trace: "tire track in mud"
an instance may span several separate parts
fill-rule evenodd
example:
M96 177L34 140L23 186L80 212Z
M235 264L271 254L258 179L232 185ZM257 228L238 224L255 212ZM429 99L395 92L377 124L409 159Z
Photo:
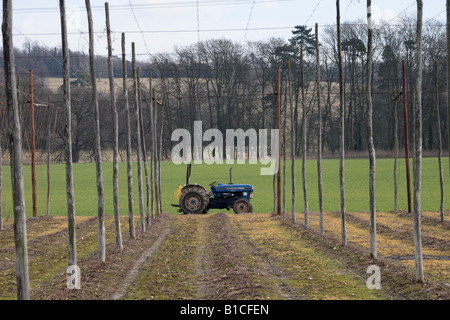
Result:
M219 213L204 215L178 215L164 214L158 217L146 232L139 233L137 238L124 241L125 251L117 251L114 246L114 234L112 218L107 225L109 233L107 264L98 264L95 249L96 229L95 218L77 226L79 233L92 247L79 246L85 252L79 260L82 271L82 290L69 293L65 287L65 274L58 274L40 279L34 289L34 297L49 299L144 299L171 300L177 299L218 300L258 300L347 299L368 299L391 298L383 292L376 293L367 289L364 276L365 259L359 267L352 264L358 263L359 253L349 256L350 265L341 259L338 249L331 247L321 239L299 230L280 219L266 214L235 214ZM65 251L67 246L63 232L57 232L35 240L33 244L42 244L43 240L53 241L53 245L43 246L33 251L36 259L40 259L45 255ZM55 266L50 273L57 271Z
M275 284L280 279L274 280L274 267L267 264L243 238L231 223L229 215L220 212L212 215L179 215L173 216L173 222L170 227L172 231L161 246L143 263L139 265L139 271L134 282L128 284L129 290L126 294L115 297L129 299L186 299L209 300L266 299L270 298L281 299L288 299L299 298L290 293L293 289L285 282L282 287Z
M134 282L127 285L129 289L127 294L118 297L128 299L155 299L160 300L185 299L208 300L261 300L268 299L297 300L323 298L372 299L382 297L368 290L365 285L365 280L361 279L336 260L325 256L309 242L302 241L282 228L280 221L275 220L266 215L232 215L221 213L206 215L175 215L170 226L172 230L162 245L143 263L139 265L139 271Z
M207 267L208 263L206 255L206 244L207 246L205 235L204 236L205 230L205 219L200 219L199 233L201 240L196 252L194 267L194 272L198 278L197 283L197 293L198 299L206 299L206 297L210 295L207 284L208 283L207 276Z
M267 248L256 241L250 236L251 230L246 230L242 226L242 221L253 223L258 218L253 214L247 214L234 217L232 219L233 228L238 234L240 242L245 244L249 249L249 253L257 260L258 265L262 268L263 272L262 276L266 277L268 283L270 281L270 289L268 298L272 299L293 300L303 300L308 299L306 292L300 288L296 288L291 285L292 281L295 281L295 277L286 269L276 262L276 260L267 253Z
M33 289L33 299L58 300L64 299L75 300L92 300L105 299L110 300L112 296L116 293L123 283L127 276L143 255L159 239L166 229L170 229L171 218L169 214L163 213L155 217L151 225L145 233L136 229L136 238L133 239L126 235L125 228L122 230L124 235L123 240L123 250L119 250L116 246L115 239L115 228L113 218L109 215L105 222L106 232L106 263L99 263L97 255L97 223L93 223L84 227L89 229L94 228L93 233L86 234L83 238L94 242L87 247L84 245L79 247L81 250L78 261L78 265L81 270L81 290L67 290L66 283L65 265L59 272L39 286ZM125 225L128 218L124 216L122 219Z
M227 214L220 212L202 219L204 223L201 232L201 244L197 251L196 266L198 290L200 299L264 299L267 286L262 279L265 279L267 275L261 266L261 261L255 259L248 247L247 244L242 242L236 235L236 231L231 225L229 216Z
M404 229L400 230L394 229L386 225L381 223L377 223L377 233L384 235L392 239L397 240L409 241L411 244L413 241L413 226L404 225ZM431 235L422 234L421 239L423 246L432 248L435 250L442 251L443 253L448 252L448 248L450 248L450 240L436 238ZM349 222L368 230L369 221L360 217L354 215L350 213L347 213L347 218ZM336 217L338 214L333 212Z
M201 243L199 239L201 225L204 217L199 215L170 215L170 221L166 228L172 230L167 235L164 240L152 254L139 266L137 274L132 282L128 286L126 293L120 298L127 299L149 299L154 300L193 299L197 297L198 291L196 284L197 277L195 271L195 259Z
M259 255L261 264L266 270L276 290L270 292L276 294L270 299L293 299L297 300L306 299L381 299L386 298L383 293L369 290L366 286L366 279L356 272L331 255L314 241L303 239L293 227L287 227L279 217L273 217L266 214L246 214L232 218L232 224L241 236L243 241L253 248L254 255Z
M252 219L252 214L235 216L223 215L229 232L233 234L233 239L234 247L238 248L244 259L250 263L249 269L253 271L253 276L252 281L257 283L252 285L264 293L264 295L260 294L261 298L266 299L300 300L305 298L305 294L294 288L287 282L292 278L286 270L282 270L275 265L273 260L268 256L258 244L251 240L247 234L236 228L235 219L243 219L247 218Z
M112 300L117 300L123 298L128 288L135 279L142 264L152 256L157 249L161 246L162 242L166 239L167 235L171 232L170 228L164 230L158 238L149 249L148 249L143 253L141 255L127 275L117 291L112 297Z
M28 242L28 254L30 285L32 299L36 298L36 293L41 299L40 293L46 291L53 291L53 280L65 275L65 271L67 267L68 251L67 230L63 228L62 230L50 232L35 236ZM96 256L97 242L97 217L91 217L80 221L76 223L77 258L79 265L84 258L92 255ZM16 290L15 279L15 265L14 248L7 248L0 250L0 296L9 297L14 297L14 291ZM107 217L105 221L105 226L107 233L107 247L110 247L114 225L111 217ZM47 222L51 221L51 216L34 221L35 227L39 224L40 229L45 228ZM14 237L11 233L10 238ZM9 255L11 258L6 259Z

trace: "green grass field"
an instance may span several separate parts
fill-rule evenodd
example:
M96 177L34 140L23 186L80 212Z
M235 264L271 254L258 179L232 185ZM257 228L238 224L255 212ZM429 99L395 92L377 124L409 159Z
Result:
M347 159L345 163L346 208L347 212L369 211L368 183L368 159ZM252 201L255 212L271 212L273 207L272 176L260 176L260 165L241 165L233 164L233 182L253 184L255 188L254 196ZM97 215L97 195L94 163L74 164L75 206L77 215ZM380 211L390 211L394 208L393 159L379 159L376 163L376 208ZM438 212L440 195L438 162L437 158L424 158L422 172L422 210ZM322 165L323 171L323 195L325 211L340 211L339 178L339 159L324 159ZM179 184L184 185L186 177L186 165L175 165L171 162L164 162L162 168L163 208L170 213L177 210L169 205L176 202L174 192ZM65 168L64 164L53 164L51 168L51 215L66 215ZM200 184L208 188L209 183L216 181L224 183L229 182L229 169L231 165L203 165L192 165L191 182ZM317 165L315 160L307 160L307 186L310 211L318 211ZM47 189L45 165L37 165L37 178L38 215L44 215L46 211L46 195ZM3 166L3 184L2 201L3 215L7 218L12 216L12 205L9 166ZM113 214L112 198L112 163L104 163L103 169L106 214ZM405 176L405 161L401 158L398 163L399 199L399 210L407 210L407 202ZM126 163L120 163L119 172L120 203L121 214L127 215L127 196ZM296 212L303 212L303 195L301 179L301 160L296 160ZM32 215L31 180L30 166L24 166L27 217ZM443 158L446 204L449 209L450 199L450 188L448 166L448 158ZM288 161L286 173L287 177L286 192L286 210L290 213L291 203L291 186L290 161ZM137 168L135 163L133 176L135 212L138 213L138 203Z

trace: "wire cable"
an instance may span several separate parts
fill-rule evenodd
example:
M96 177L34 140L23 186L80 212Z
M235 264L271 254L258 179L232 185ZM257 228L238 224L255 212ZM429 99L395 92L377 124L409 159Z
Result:
M322 1L323 0L319 0L317 4L306 21L304 25L306 26L313 15L319 6Z
M244 45L247 41L247 32L249 27L253 12L255 3L255 0L253 0L253 1L250 12L249 17L247 21L247 24L245 29L244 40Z
M150 51L147 45L144 34L140 25L135 14L135 12L132 5L131 0L129 0L129 6L133 15L135 21L142 36L143 41L148 54L150 54Z

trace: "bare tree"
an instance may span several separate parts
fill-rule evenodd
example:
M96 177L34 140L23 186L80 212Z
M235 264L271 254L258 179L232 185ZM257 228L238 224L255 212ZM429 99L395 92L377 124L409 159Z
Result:
M109 11L109 5L106 1L105 6L106 23L107 33L108 55L108 69L110 89L110 99L113 122L113 199L114 213L115 231L117 248L121 250L123 249L119 207L119 187L118 170L119 172L118 163L118 117L115 92L112 50L111 33Z
M126 111L127 141L126 145L127 149L127 169L128 201L128 208L129 230L130 237L133 239L136 237L135 232L134 218L133 197L132 162L131 137L131 129L130 110L128 96L127 72L126 63L126 54L125 37L125 33L122 33L121 43L122 49L122 62L123 84L123 90L125 109Z
M98 258L99 262L105 262L106 254L104 214L104 192L103 188L102 165L100 134L100 120L97 88L95 72L94 43L94 36L92 15L90 3L90 0L85 0L88 20L89 38L89 56L90 74L92 90L92 102L95 125L95 146L94 144L96 167L97 193L98 197L98 239L99 243Z
M417 45L416 50L416 77L415 88L416 92L415 99L415 108L414 112L415 116L415 124L414 129L415 133L414 142L415 147L414 154L414 208L413 214L414 228L415 267L416 271L416 281L422 283L424 282L423 262L421 236L421 223L420 219L421 211L421 180L422 158L422 72L423 66L422 49L423 45L422 36L423 0L417 0L417 28L416 41Z
M346 247L347 243L346 216L345 201L345 194L344 171L344 158L345 148L344 144L345 140L345 125L344 121L345 117L345 104L344 100L345 88L344 83L343 64L342 60L341 39L340 12L340 1L336 0L337 14L337 44L338 58L339 80L340 102L340 112L339 110L340 118L340 166L339 170L340 188L341 216L341 233L342 245Z
M366 109L367 125L367 140L369 152L369 196L370 218L370 258L377 258L376 222L375 191L375 174L376 168L375 157L375 150L373 138L373 127L372 118L373 113L372 90L372 71L373 49L373 31L371 11L371 0L367 0L367 8L368 40L367 50L366 91L366 101L367 105Z
M30 300L29 280L28 261L27 238L25 200L23 178L21 125L20 124L16 85L15 62L12 32L13 25L12 16L12 0L3 0L3 21L2 25L3 45L3 51L5 78L5 86L8 115L8 129L9 141L12 194L14 213L14 235L17 285L17 298L20 300Z
M69 265L77 265L76 235L75 222L75 208L73 176L72 151L72 116L70 82L70 59L67 38L67 29L65 7L65 0L60 0L60 10L62 41L63 67L63 88L65 111L65 127L64 132L65 154L66 180L66 191L67 205L68 225L69 247Z

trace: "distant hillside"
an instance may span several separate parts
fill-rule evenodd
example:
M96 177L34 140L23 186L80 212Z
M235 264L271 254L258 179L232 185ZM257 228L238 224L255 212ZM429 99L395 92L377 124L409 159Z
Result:
M51 48L35 43L26 43L22 49L15 48L16 72L20 74L32 69L35 76L43 78L62 78L62 53L61 48L55 47ZM89 72L89 55L83 52L70 51L70 67L71 77L75 78L78 71ZM96 77L101 78L108 78L107 56L95 56L96 73ZM113 62L115 78L122 78L122 63L121 56L115 56ZM130 61L127 61L127 72L130 77L132 74L132 66ZM0 66L1 72L3 75L3 53L0 56ZM142 70L146 67L141 66Z
M44 79L44 82L47 86L49 88L55 93L63 84L63 78L61 77L49 77ZM109 79L107 78L97 78L97 86L98 90L102 92L103 91L105 92L109 90ZM123 84L121 79L116 78L114 83L115 85L116 90L120 90L123 88ZM129 87L131 87L133 83L133 79L130 78L128 79ZM70 81L72 82L77 80L77 78L71 78Z

